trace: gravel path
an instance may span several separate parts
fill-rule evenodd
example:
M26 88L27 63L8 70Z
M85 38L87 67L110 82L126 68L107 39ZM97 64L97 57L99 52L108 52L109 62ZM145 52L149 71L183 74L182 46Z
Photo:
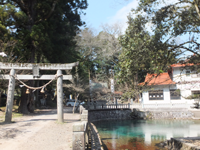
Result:
M71 108L65 108L64 111L64 123L58 123L57 121L57 117L56 110L45 110L46 112L39 115L25 116L15 119L16 123L15 123L0 125L0 150L72 150L72 133L73 135L72 128L74 123L80 121L80 115L78 114L72 114L71 112Z

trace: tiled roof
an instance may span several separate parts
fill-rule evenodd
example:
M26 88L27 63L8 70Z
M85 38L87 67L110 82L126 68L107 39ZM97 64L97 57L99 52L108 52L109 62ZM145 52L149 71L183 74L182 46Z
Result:
M162 73L158 75L156 74L147 74L146 79L145 77L145 82L139 84L142 85L146 85L144 84L149 85L164 85L173 84L177 84L173 81L172 81L168 73Z
M120 91L115 91L114 94L122 95L123 93Z
M189 63L185 64L178 63L176 64L172 64L171 67L180 67L191 66L195 65L193 63Z

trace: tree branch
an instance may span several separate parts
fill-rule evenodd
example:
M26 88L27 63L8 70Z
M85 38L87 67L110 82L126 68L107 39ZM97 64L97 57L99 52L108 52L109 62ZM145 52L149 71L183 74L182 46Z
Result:
M0 5L4 5L9 3L6 3L0 2Z
M179 45L173 46L174 45L169 45L169 47L173 47L169 50L171 52L177 48L179 48L184 45L192 42L190 41L186 41L188 42L185 42Z
M195 2L197 1L195 0L194 3L197 13L200 19L200 12L198 6L199 5Z
M27 7L24 6L24 4L23 0L19 1L20 0L12 0L21 8L22 12L23 10L25 14L26 13L28 16L28 11Z
M58 1L59 0L55 0L52 5L51 11L49 13L45 18L41 19L40 20L35 22L36 23L46 20L51 16L55 9L56 4Z
M53 3L51 10L48 15L45 19L45 20L49 18L55 9L56 4L58 1L59 0L55 0Z
M170 51L172 51L176 49L177 48L181 48L193 53L199 56L200 54L199 53L192 50L182 45L189 43L191 43L191 41L187 42L186 42L177 46L176 46L169 50Z

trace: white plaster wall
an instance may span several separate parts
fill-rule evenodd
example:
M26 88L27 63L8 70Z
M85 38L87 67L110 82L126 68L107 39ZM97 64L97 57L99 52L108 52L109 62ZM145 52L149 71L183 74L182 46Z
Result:
M195 72L191 72L190 76L187 77L186 74L186 69L182 69L177 67L178 68L173 68L173 81L176 82L191 81L200 81L200 77L195 77L191 75ZM187 70L189 70L188 68Z
M191 90L197 90L199 89L194 89L188 90L182 89L181 88L181 85L167 85L165 86L158 86L151 89L154 90L163 90L163 92L164 100L149 100L149 93L148 91L144 91L142 94L143 98L142 96L142 103L145 104L160 104L164 103L162 104L173 103L182 103L193 104L194 102L194 100L186 99L184 98L187 97L190 95L191 95ZM180 89L182 90L180 91L181 93L181 99L173 100L170 99L170 89Z
M142 96L142 103L144 104L148 103L149 99L149 96L148 91L143 91Z
M177 89L176 85L164 85L160 86L155 86L148 90L163 90L163 92L164 100L149 100L149 92L147 91L145 91L142 93L143 97L143 104L158 104L167 103L171 103L170 98L170 89ZM174 100L177 101L182 101L180 100Z
M173 73L172 71L173 75L173 78L171 79L175 82L179 82L185 79L184 71L180 71L182 70L179 68L173 68Z
M181 90L181 100L189 104L195 103L194 102L194 100L188 99L185 98L189 96L192 94L192 91L199 90L200 90L200 83L194 83L192 84L177 84L177 88Z
M163 89L164 103L170 103L170 93L169 88L164 87L166 88Z

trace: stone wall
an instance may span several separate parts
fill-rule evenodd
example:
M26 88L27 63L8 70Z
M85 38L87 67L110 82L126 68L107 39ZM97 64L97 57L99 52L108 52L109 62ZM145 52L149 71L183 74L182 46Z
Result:
M89 110L88 113L89 111L88 116L88 120L92 122L94 121L103 120L118 119L132 119L130 115L132 111L130 110L132 109L106 109L102 110L102 109L100 110Z
M164 111L147 111L141 112L142 115L141 116L146 119L192 119L194 115L192 112L188 111L172 110L166 110Z
M108 109L104 110L89 110L88 113L88 120L92 122L93 121L103 120L118 119L192 119L194 115L194 113L190 111L186 110L177 110L179 109L174 110L170 109L166 110L146 110L132 109L134 110L128 109Z

